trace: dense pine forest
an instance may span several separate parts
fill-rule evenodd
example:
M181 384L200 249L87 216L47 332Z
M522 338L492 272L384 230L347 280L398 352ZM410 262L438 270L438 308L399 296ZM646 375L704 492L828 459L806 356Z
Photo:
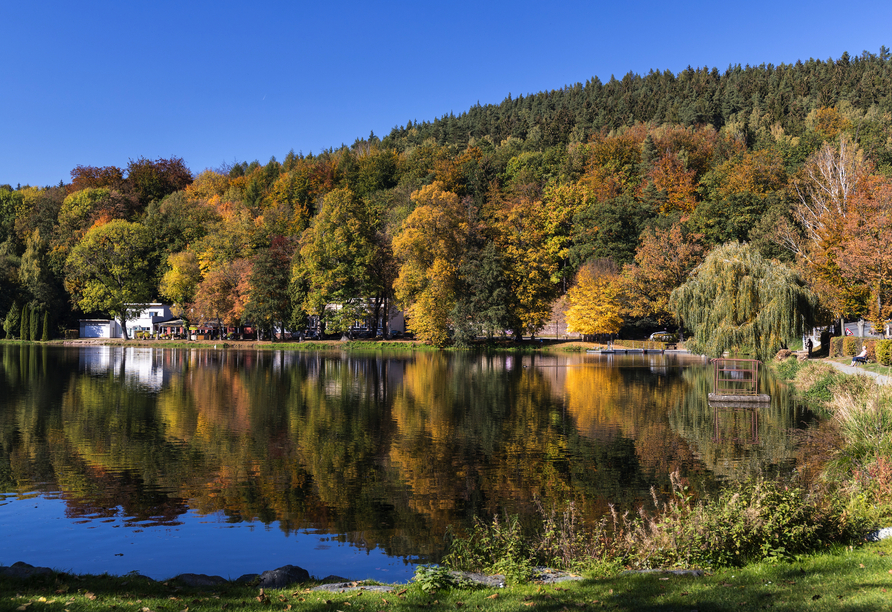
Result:
M68 183L48 187L0 185L0 317L7 337L39 339L58 336L86 315L128 318L128 304L165 300L191 322L251 323L260 328L304 329L311 320L327 332L341 332L363 318L376 323L394 308L405 309L410 331L427 343L465 345L479 337L536 334L557 321L578 332L638 334L676 324L677 315L687 307L670 296L716 248L731 242L783 272L784 283L800 285L817 307L814 322L860 316L882 323L892 312L892 56L885 46L878 53L784 64L634 74L518 97L425 122L408 122L381 138L374 135L313 155L289 153L280 161L236 163L193 173L182 159L131 159L126 167L77 165Z

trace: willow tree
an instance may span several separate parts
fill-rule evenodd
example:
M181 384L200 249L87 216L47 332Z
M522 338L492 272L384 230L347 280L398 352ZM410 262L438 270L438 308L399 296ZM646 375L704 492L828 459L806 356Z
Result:
M694 339L687 344L692 351L718 357L725 351L738 352L752 352L758 359L764 359L812 327L818 304L817 298L793 269L776 261L764 259L755 248L747 244L733 242L714 249L692 273L691 279L671 293L669 305L679 321L694 333Z

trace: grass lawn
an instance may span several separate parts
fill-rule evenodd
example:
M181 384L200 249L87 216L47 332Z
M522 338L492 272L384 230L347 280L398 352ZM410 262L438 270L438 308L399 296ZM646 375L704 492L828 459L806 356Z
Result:
M211 590L180 588L172 582L153 583L139 577L75 576L39 577L24 582L0 579L0 610L34 611L45 610L93 611L108 610L141 612L227 610L290 610L329 611L426 610L559 611L579 609L685 611L771 610L820 612L826 610L866 611L892 610L892 539L852 549L845 548L788 562L754 564L743 568L719 570L700 578L659 574L614 575L606 577L589 577L579 582L545 586L526 585L497 589L466 590L458 589L427 594L416 585L406 585L391 593L352 591L341 593L314 592L302 587L261 593L257 587L228 586Z

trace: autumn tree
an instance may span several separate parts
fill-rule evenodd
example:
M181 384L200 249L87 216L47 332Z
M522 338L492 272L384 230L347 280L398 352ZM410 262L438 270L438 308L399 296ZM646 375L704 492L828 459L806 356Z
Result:
M119 321L125 339L129 339L126 323L140 313L153 296L152 265L148 255L151 246L149 233L143 225L121 220L114 220L104 225L93 227L73 249L66 262L66 272L65 285L79 307L85 312L99 311L107 313Z
M400 263L400 271L394 287L398 301L405 306L409 329L420 339L430 344L441 346L447 343L451 312L455 304L458 275L469 231L469 224L466 210L455 193L443 190L441 183L435 182L413 193L412 199L417 206L406 220L393 243L394 254Z
M847 224L860 217L860 205L867 200L859 197L874 166L848 137L843 135L837 145L826 143L806 161L794 183L798 199L792 211L793 222L779 224L776 236L778 242L795 254L806 276L827 309L839 318L862 312L868 291L860 280L842 274L838 254L843 243Z
M69 194L85 189L97 189L102 188L117 189L121 189L124 182L124 173L120 168L113 166L98 167L78 165L70 173L72 180L68 187Z
M661 326L669 325L675 317L668 306L670 293L687 280L688 273L702 261L705 250L698 236L684 233L681 224L675 224L669 229L651 229L643 231L640 245L636 253L634 264L627 264L623 269L621 284L625 295L629 315L636 318L651 317Z
M189 319L188 306L194 298L198 285L201 280L201 272L196 255L190 251L182 251L168 256L167 261L169 268L162 276L159 287L160 294L168 299L173 303L172 311L175 315Z
M866 188L855 197L859 214L849 215L846 221L844 236L836 254L842 274L855 283L865 283L870 293L869 316L876 328L881 329L892 316L892 181L877 178L869 182Z
M578 272L575 285L567 292L567 300L569 307L566 313L567 331L578 333L588 336L617 333L623 324L623 299L618 265L608 259L599 259L585 264Z
M375 239L376 222L366 202L360 199L349 189L341 188L329 192L323 200L319 213L301 237L300 258L295 273L308 281L309 292L305 300L305 311L326 319L328 327L334 331L345 332L352 326L355 320L364 318L367 313L368 300L380 299L389 288L381 286L374 271L380 245ZM327 306L334 306L327 312Z
M229 262L225 262L207 272L197 288L194 300L189 315L190 320L205 322L217 319L227 325L234 326L241 325L244 319L245 307L249 299L250 279L252 267L251 262L245 258Z
M127 167L127 184L143 206L183 189L192 182L192 175L182 158L172 157L167 159L163 158L152 160L141 157L136 160L130 160Z
M755 248L747 244L729 243L713 250L694 271L690 279L670 294L669 307L685 327L695 335L688 345L693 352L719 357L726 351L739 352L751 351L759 359L765 359L792 340L801 336L812 328L818 306L817 298L801 277L791 268L779 262L764 259Z

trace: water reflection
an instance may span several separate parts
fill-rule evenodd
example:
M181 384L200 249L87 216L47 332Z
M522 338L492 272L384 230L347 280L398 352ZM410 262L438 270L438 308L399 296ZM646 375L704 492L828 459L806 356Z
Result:
M797 407L786 388L767 378L762 383L775 400L757 413L718 411L706 404L712 373L701 359L670 356L510 355L452 355L429 352L390 358L278 351L161 350L109 347L81 349L4 345L0 354L0 495L39 491L64 499L69 518L94 521L117 517L133 524L179 526L187 512L219 516L230 522L256 521L275 526L284 534L307 530L337 535L339 540L409 558L437 558L447 525L467 524L473 515L507 511L532 514L536 500L558 503L574 500L592 517L605 512L608 503L631 505L649 497L650 487L666 488L669 473L679 468L697 490L706 490L722 480L788 468L795 454L790 431L812 417Z

